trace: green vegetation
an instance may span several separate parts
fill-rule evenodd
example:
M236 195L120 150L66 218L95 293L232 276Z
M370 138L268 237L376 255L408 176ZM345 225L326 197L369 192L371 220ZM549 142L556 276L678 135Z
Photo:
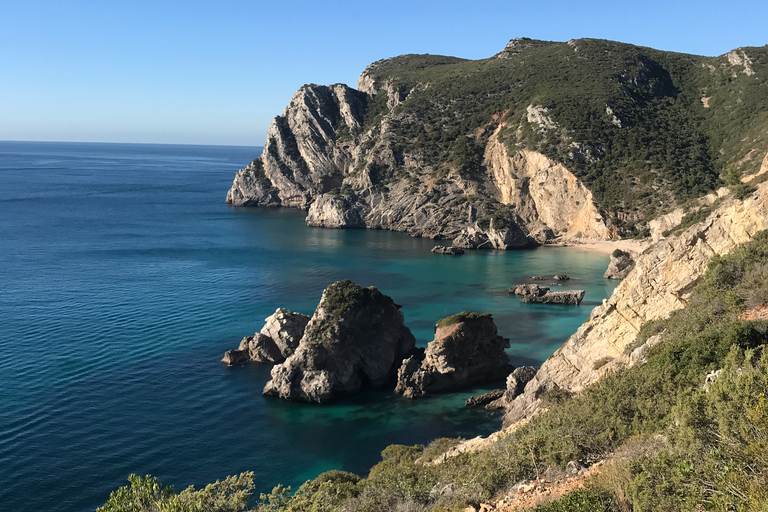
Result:
M436 327L441 328L464 322L473 322L483 318L492 318L491 314L487 313L481 313L464 311L459 313L458 313L442 319L437 322Z
M612 252L611 256L615 258L620 258L629 256L631 255L627 252L620 249L616 249Z
M722 184L719 176L739 176L757 169L768 141L768 47L742 49L751 60L752 75L745 74L743 66L731 66L726 56L713 58L666 52L603 40L581 39L572 44L525 40L518 41L516 50L501 52L505 58L470 60L428 55L405 55L376 63L368 72L378 85L389 82L401 101L388 121L388 144L396 158L395 168L403 165L405 155L438 173L448 168L467 180L482 180L482 152L494 130L511 152L525 148L540 151L573 171L592 190L597 205L625 235L638 235L646 221L660 212L702 195ZM387 92L381 92L369 102L363 131L376 127L387 110ZM542 107L550 123L529 122L528 106Z
M197 491L192 485L177 495L171 486L164 487L156 478L149 475L142 477L131 474L128 479L131 484L119 488L111 493L108 502L96 512L196 512L200 511L223 512L239 512L245 510L253 489L253 472L248 472L235 476L231 476L222 481L217 481Z
M604 378L575 397L556 389L547 394L548 412L482 451L463 453L436 464L430 463L458 442L441 438L427 447L394 445L382 451L382 459L365 478L338 471L326 473L302 485L294 495L281 485L260 499L255 510L318 511L455 511L508 492L516 483L536 478L552 467L563 467L572 459L586 465L599 460L608 460L587 489L577 491L537 509L551 512L620 510L625 511L760 511L768 499L768 322L741 320L743 311L768 303L768 233L763 232L728 256L713 258L707 272L693 292L686 308L642 327L638 344L661 332L664 341L648 351L648 361ZM186 490L177 496L154 479L131 477L131 487L116 490L103 510L197 510L188 503L222 503L203 510L240 510L252 487L247 476L214 484L203 491ZM449 324L483 316L464 312L440 321ZM716 379L704 386L706 376L721 369ZM168 503L167 508L152 508L146 503Z

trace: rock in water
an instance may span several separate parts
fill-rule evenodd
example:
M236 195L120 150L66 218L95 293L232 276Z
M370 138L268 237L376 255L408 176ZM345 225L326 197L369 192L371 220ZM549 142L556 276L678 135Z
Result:
M282 363L272 368L271 379L264 388L264 394L291 400L324 403L339 395L355 392L365 385L380 387L391 381L404 358L414 352L415 340L409 329L404 325L403 316L390 297L383 294L373 287L363 288L347 279L330 285L323 293L320 303L307 326L295 352Z
M230 365L236 365L251 362L280 363L290 356L298 345L310 317L299 313L295 313L283 308L278 308L273 315L266 318L264 326L259 333L243 338L238 349L234 351L227 351L222 361Z
M461 247L436 245L431 250L431 252L441 254L459 255L464 254L464 249L460 248Z
M524 284L510 287L509 292L510 295L518 295L522 296L531 295L540 296L544 295L549 292L550 288L536 284Z
M439 321L436 327L435 339L429 343L424 355L415 355L404 361L399 370L396 391L409 398L421 396L430 393L456 389L484 382L491 382L502 379L513 370L504 349L509 346L510 341L499 336L491 315L463 312Z
M486 405L503 397L506 391L507 390L501 389L496 389L492 391L481 395L471 397L465 401L465 407L476 407L482 405ZM503 409L503 406L499 407Z
M623 280L634 267L634 261L630 254L627 252L616 249L611 255L609 266L604 274L604 278Z
M585 292L584 290L562 290L564 291L548 292L543 295L525 295L521 296L520 301L524 303L553 304L572 305L579 305L583 299Z

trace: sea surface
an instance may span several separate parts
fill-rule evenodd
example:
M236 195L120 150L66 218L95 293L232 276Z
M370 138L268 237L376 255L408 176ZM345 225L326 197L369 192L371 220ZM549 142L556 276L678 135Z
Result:
M346 277L364 286L374 285L401 305L405 320L422 346L431 340L436 320L462 310L491 311L502 335L511 339L510 357L514 365L539 364L567 339L617 283L601 278L609 258L571 248L542 248L524 251L471 251L461 257L431 254L432 241L387 231L335 230L305 227L303 212L287 209L232 208L223 203L235 173L261 152L255 147L0 142L0 511L93 511L131 474L152 474L179 490L193 484L199 486L249 469L255 472L257 495L278 483L296 486L328 469L343 469L365 475L384 447L393 443L426 443L438 437L486 435L500 426L500 414L462 407L465 398L493 386L416 400L395 397L389 388L323 406L291 403L260 395L269 373L268 366L226 367L220 360L224 352L261 328L264 319L280 306L311 315L326 285ZM570 274L564 288L586 288L585 302L579 307L527 305L508 295L507 288L532 274Z

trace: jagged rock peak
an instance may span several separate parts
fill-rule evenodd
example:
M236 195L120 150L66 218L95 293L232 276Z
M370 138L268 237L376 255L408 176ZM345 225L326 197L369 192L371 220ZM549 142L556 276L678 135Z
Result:
M323 293L319 304L307 326L296 350L286 361L272 368L271 379L264 388L264 394L291 400L324 403L340 395L355 392L365 386L379 388L392 380L402 360L414 351L415 339L403 321L403 315L391 299L373 287L363 288L347 279L331 284Z

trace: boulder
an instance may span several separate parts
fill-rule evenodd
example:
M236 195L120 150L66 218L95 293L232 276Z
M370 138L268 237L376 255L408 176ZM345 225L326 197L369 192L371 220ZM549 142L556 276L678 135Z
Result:
M463 312L442 320L437 324L434 340L429 343L424 354L416 354L405 360L398 371L396 392L410 398L418 397L430 393L457 389L480 383L497 381L503 378L513 370L504 349L509 346L509 340L499 336L491 315Z
M553 278L555 280L569 280L570 278L570 277L564 274L560 274L558 275L554 275Z
M272 339L276 346L282 356L282 360L274 362L280 362L291 355L297 347L304 333L306 327L310 319L308 315L293 312L284 308L278 308L272 316L265 318L265 324L260 333Z
M324 291L320 302L306 328L297 348L284 362L273 367L270 380L264 387L264 394L291 400L324 403L340 395L356 392L364 386L382 387L393 379L404 358L412 354L415 347L415 339L404 323L402 314L392 300L373 287L363 288L348 280L333 283Z
M229 366L234 366L246 363L249 360L247 351L239 350L227 350L221 362L225 363Z
M526 303L549 304L574 305L580 304L585 294L585 290L562 290L564 291L548 292L543 295L525 295L521 296L520 301Z
M509 295L516 295L525 296L530 295L541 296L549 292L550 288L536 284L525 284L509 287Z
M523 392L526 384L537 374L537 368L530 366L522 366L515 369L507 378L506 382L507 386L504 395L505 400L511 401Z
M634 261L629 253L617 249L611 254L609 266L604 274L604 278L621 280L625 278L634 267Z
M283 308L278 308L274 314L265 319L265 324L261 331L251 336L244 337L241 341L237 351L228 351L227 355L231 352L242 352L243 355L229 356L222 360L230 365L243 364L249 362L280 363L293 353L299 342L310 317L299 313L295 313Z
M436 245L430 252L442 254L459 255L464 254L464 249L459 247L451 246L446 246Z
M497 389L490 392L480 395L471 397L465 401L465 407L474 407L482 405L486 405L502 397L506 390L502 389Z

